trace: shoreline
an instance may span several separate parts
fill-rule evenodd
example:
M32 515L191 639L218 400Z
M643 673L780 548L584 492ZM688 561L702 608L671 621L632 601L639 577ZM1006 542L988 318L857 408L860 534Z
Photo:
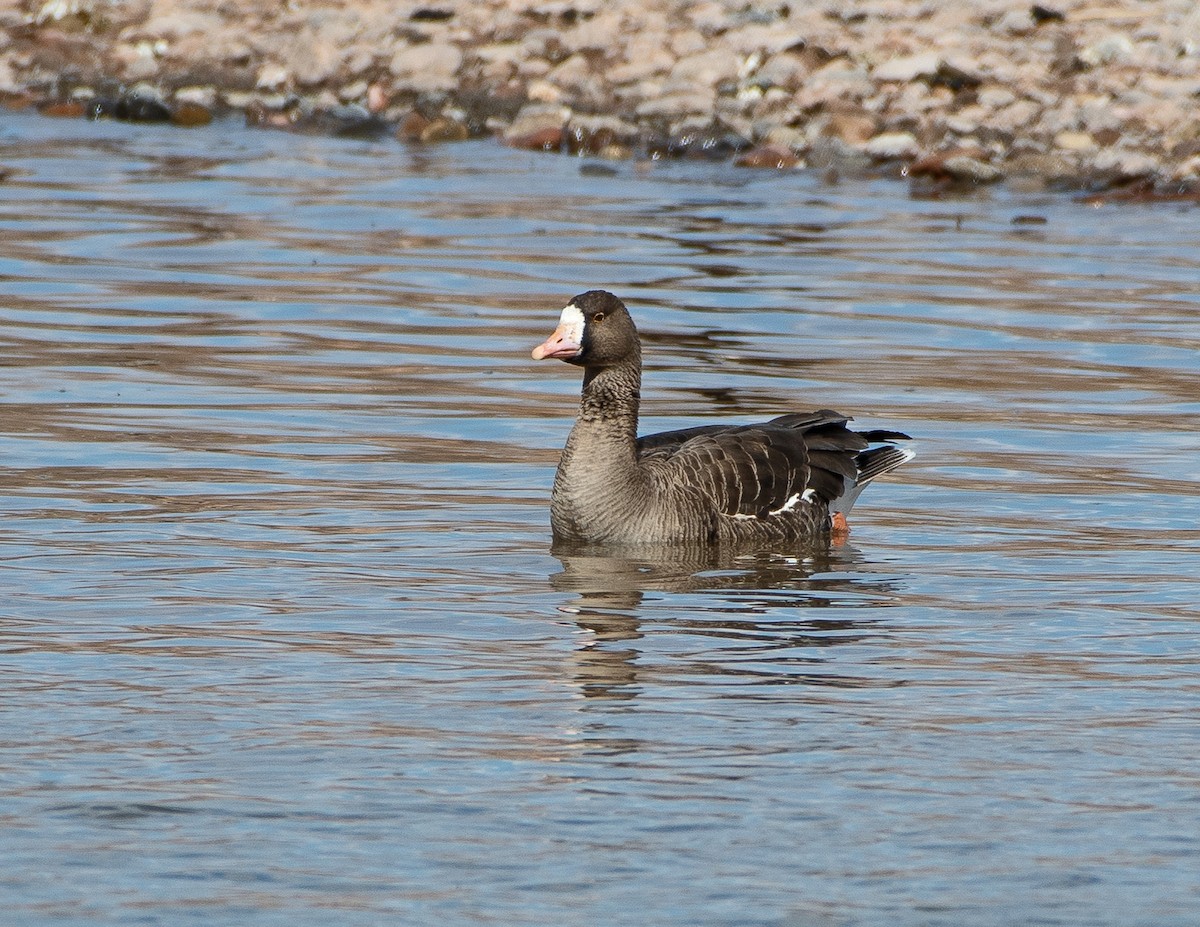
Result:
M188 3L183 0L39 0L0 14L0 97L9 108L33 107L48 115L202 124L218 113L243 112L248 125L345 135L394 136L406 142L433 144L494 135L512 146L610 158L704 157L762 169L818 169L834 175L880 173L907 178L919 191L932 193L999 182L1133 199L1200 201L1200 8L1189 0L1146 0L1137 4L1058 0L1051 4L993 0L971 6L895 0L811 6L782 2L589 0L302 3Z

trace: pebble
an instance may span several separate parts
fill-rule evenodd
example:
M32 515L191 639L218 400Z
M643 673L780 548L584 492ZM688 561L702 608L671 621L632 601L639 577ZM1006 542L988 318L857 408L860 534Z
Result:
M789 148L773 145L764 145L752 149L737 156L734 162L735 166L754 168L792 169L802 165L801 159Z
M170 120L173 124L184 127L194 127L206 125L212 122L213 114L209 108L199 103L187 100L181 102L177 99L175 107L171 113Z
M1084 151L1096 147L1096 142L1090 133L1079 131L1061 131L1054 136L1054 144L1056 148L1069 151Z
M557 150L562 146L566 125L571 116L571 111L568 107L551 104L533 103L524 106L503 134L504 141L511 146L533 150Z
M895 0L818 5L766 0L495 0L397 5L381 0L356 0L352 7L259 0L198 6L185 0L36 0L0 14L0 90L10 105L32 105L65 115L83 111L119 118L201 124L221 106L244 110L250 124L309 131L378 133L381 126L413 141L453 141L490 127L512 145L618 157L650 151L721 156L769 164L776 149L828 171L892 170L887 163L980 140L983 154L943 157L938 176L984 184L1002 172L1014 183L1034 175L1095 185L1127 178L1193 177L1200 133L1199 21L1185 0L1139 0L1136 10L1104 0L1049 5L1022 0L989 0L981 5ZM116 98L105 88L140 85ZM191 83L165 98L160 88ZM617 120L607 127L586 122L601 117Z
M894 58L879 65L872 72L872 77L878 82L908 82L921 78L933 77L942 65L942 61L938 53L929 52Z
M1154 176L1160 172L1161 165L1157 159L1143 152L1117 149L1106 149L1097 153L1092 159L1092 168L1102 173L1111 173L1118 179L1124 180Z
M889 132L877 135L867 141L863 147L864 152L875 159L897 159L913 157L918 153L919 149L917 140L911 132Z
M1112 34L1101 39L1083 49L1078 56L1080 62L1089 67L1098 67L1131 58L1134 53L1134 43L1124 34Z
M389 65L389 71L401 87L420 93L454 90L457 85L457 72L463 61L463 55L457 45L447 42L432 42L427 44L403 45L394 53Z

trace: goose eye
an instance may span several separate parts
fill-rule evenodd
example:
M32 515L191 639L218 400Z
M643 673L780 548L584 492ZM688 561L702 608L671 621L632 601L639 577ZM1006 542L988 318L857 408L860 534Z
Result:
M603 320L605 316L605 313L601 311L594 314L592 318L592 322L599 322Z

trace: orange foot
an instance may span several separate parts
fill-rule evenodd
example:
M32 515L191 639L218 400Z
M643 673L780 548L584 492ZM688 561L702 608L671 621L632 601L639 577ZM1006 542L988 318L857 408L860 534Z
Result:
M842 512L838 512L831 515L831 545L837 547L843 546L849 540L850 528L846 517Z

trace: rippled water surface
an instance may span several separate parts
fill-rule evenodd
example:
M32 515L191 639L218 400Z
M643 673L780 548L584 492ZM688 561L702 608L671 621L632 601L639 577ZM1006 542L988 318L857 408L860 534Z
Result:
M248 131L229 123L191 132L7 116L0 128L0 376L2 403L0 881L10 924L472 925L1195 925L1200 909L1200 463L1200 212L1175 206L1091 208L1070 198L995 190L964 199L916 200L896 181L840 183L705 164L594 164L474 143L429 149ZM864 495L849 545L816 555L782 551L711 560L553 556L545 500L578 393L578 371L528 357L572 294L609 287L629 302L646 339L645 430L830 406L917 437L918 459Z

